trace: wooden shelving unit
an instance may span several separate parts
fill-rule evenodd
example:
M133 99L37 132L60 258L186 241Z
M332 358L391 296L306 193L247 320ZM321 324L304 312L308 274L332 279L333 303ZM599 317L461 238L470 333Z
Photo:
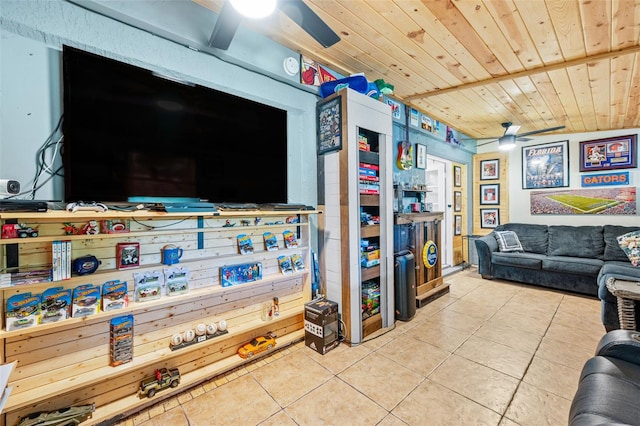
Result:
M10 331L0 331L2 362L19 361L8 383L13 390L2 415L2 424L13 425L22 417L36 411L51 411L72 405L96 404L96 412L88 423L95 424L168 397L193 385L247 362L236 354L238 347L255 336L271 332L277 335L277 348L299 340L303 337L304 303L310 300L311 293L309 216L318 211L257 211L210 213L112 212L66 212L52 211L45 213L0 213L0 223L17 222L39 227L39 237L0 240L0 259L6 268L8 251L17 252L18 266L51 264L51 241L72 240L72 258L92 253L103 262L94 274L73 277L69 280L39 283L0 288L1 312L3 317L7 299L15 294L29 292L36 294L52 287L74 288L87 283L98 285L116 279L127 282L130 302L126 308ZM161 248L167 244L176 244L185 250L179 266L188 268L191 273L189 293L141 302L135 301L133 273L164 269L166 265L161 264ZM127 314L134 316L134 356L132 362L115 367L109 365L109 320ZM138 398L137 393L141 380L160 367L178 367L181 373L181 383L177 388L160 393L151 400ZM115 218L130 220L131 233L64 236L63 224ZM173 351L169 348L171 336L195 327L199 323L218 322L223 319L228 323L228 333ZM221 287L219 273L220 266L260 261L263 266L262 280L226 287ZM117 269L115 259L117 242L140 242L141 267L133 269ZM302 254L306 270L286 275L280 274L277 256ZM275 297L279 298L279 316L267 321L262 320L262 306ZM236 236L242 232L253 240L254 254L240 255ZM271 230L278 238L278 251L266 251L262 234ZM298 238L298 248L285 248L282 235L284 230L292 230ZM250 226L241 226L240 220L250 220ZM293 216L298 223L286 223ZM236 226L226 226L228 220Z

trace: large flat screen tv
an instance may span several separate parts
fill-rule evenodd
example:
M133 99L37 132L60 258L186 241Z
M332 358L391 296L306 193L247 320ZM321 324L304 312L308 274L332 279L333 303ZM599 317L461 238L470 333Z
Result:
M63 51L64 117L63 127L64 139L63 161L65 180L65 201L125 202L137 197L170 198L189 198L221 203L287 203L287 116L286 111L199 85L171 81L148 70L65 46Z

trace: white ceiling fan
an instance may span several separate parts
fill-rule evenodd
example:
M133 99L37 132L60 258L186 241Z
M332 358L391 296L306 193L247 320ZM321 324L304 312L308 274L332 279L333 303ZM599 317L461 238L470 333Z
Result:
M515 125L511 122L504 122L500 124L506 130L502 136L487 138L482 139L492 139L488 141L477 145L479 147L496 141L497 139L499 145L499 149L504 150L512 149L516 145L516 141L527 141L532 139L525 137L528 136L563 129L566 127L564 125L527 132L520 134L517 133L521 126L519 125Z

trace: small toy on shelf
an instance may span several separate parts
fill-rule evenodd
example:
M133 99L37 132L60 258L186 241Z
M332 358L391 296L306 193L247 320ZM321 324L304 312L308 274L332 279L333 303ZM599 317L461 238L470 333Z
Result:
M20 293L10 297L7 301L6 312L6 330L9 331L34 326L40 323L41 307L41 298L40 294L34 295L28 292L26 293Z
M231 227L235 226L235 223L233 223L229 220L227 219L224 224L223 227Z
M255 338L238 349L238 353L240 357L245 358L252 358L255 354L272 349L276 344L276 336L272 333L268 333L268 334L261 336Z
M256 217L254 221L254 224L257 226L261 225L262 221L262 219L258 217Z
M82 317L95 314L100 311L100 307L101 291L100 287L89 284L77 286L73 291L72 317Z
M103 233L111 234L118 233L126 233L130 232L130 220L119 219L117 220L101 220L101 228Z
M251 263L225 266L220 267L221 281L221 285L224 287L232 286L238 284L256 281L262 279L262 265L259 261L255 263Z
M92 417L92 414L95 410L95 404L90 405L76 406L63 408L55 411L47 412L40 412L29 414L21 419L17 426L29 426L48 425L53 426L76 425Z
M295 248L299 245L298 244L296 236L293 232L289 230L284 230L283 233L284 243L286 248Z
M44 291L41 298L41 306L42 314L41 323L48 323L55 322L61 319L66 319L70 317L71 299L71 290L60 287L54 287Z
M276 236L271 232L265 232L263 235L266 250L269 251L277 251L278 249L278 242Z
M161 298L162 294L163 278L162 272L158 271L148 271L146 272L139 272L134 274L136 301L138 302L154 300Z
M76 225L70 222L66 222L64 223L63 224L63 229L65 233L65 235L76 235L80 232Z
M242 219L241 221L241 225L244 226L248 226L250 225L250 221L246 219Z
M291 257L282 255L277 258L280 270L282 274L290 274L294 272L291 261Z
M127 282L122 282L118 280L105 282L102 287L102 291L103 311L110 311L123 308L128 306Z
M168 296L172 296L189 293L189 275L190 273L188 268L180 267L174 267L172 268L166 268L163 270L165 279L166 293Z
M140 265L140 244L136 242L117 243L117 250L116 254L117 262L117 268L119 269L139 267Z
M248 236L245 234L240 234L237 236L237 240L239 251L242 254L252 254L254 251L253 243L250 236Z
M110 324L110 343L111 359L110 366L116 366L133 361L133 328L134 322L133 315L126 315L111 319Z
M176 368L167 369L166 367L161 369L156 369L154 375L146 378L142 380L139 392L140 398L146 397L150 398L154 396L158 391L166 389L170 387L174 388L178 386L180 382L180 371Z
M90 220L83 226L81 234L90 235L96 235L100 233L99 223L95 220Z
M226 329L226 322L222 319L217 326L215 322L207 324L203 322L197 324L194 328L186 330L184 333L176 333L171 338L170 349L173 351L217 337L229 333Z

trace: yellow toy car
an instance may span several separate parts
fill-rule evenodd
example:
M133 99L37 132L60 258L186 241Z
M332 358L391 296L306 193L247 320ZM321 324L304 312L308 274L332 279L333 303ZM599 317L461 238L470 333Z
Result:
M276 344L275 337L276 337L273 333L269 333L266 335L260 336L253 339L238 349L238 354L243 358L251 358L253 355L263 351L272 349Z

